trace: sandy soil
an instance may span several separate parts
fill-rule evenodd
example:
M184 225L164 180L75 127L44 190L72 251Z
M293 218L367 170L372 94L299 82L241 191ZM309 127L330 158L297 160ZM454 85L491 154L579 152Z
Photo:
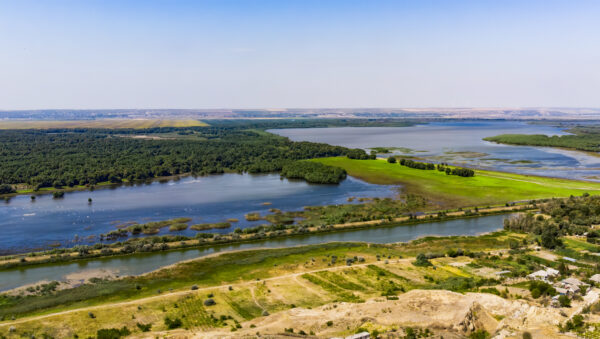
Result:
M441 290L413 290L399 296L399 300L386 300L382 298L376 298L360 304L346 303L335 303L312 309L297 308L252 320L243 324L244 328L235 333L218 330L193 334L193 338L239 338L251 336L258 332L262 335L277 337L283 334L286 327L307 332L313 331L316 338L326 338L348 334L348 328L353 329L360 327L383 330L408 326L432 329L437 333L445 333L444 338L467 336L475 330L484 329L492 334L494 338L521 338L523 330L531 332L534 338L573 338L569 335L558 333L556 324L568 320L561 313L561 309L538 306L523 300L508 300L492 294L474 293L463 294ZM598 299L598 293L591 293L585 304ZM327 326L327 321L333 321L332 326ZM583 304L573 309L582 308Z

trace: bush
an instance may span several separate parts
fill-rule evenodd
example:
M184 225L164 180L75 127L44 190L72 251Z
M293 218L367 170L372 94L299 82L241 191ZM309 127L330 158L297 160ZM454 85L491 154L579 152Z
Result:
M152 326L152 324L147 324L137 323L137 327L143 332L149 332L151 330Z
M127 336L131 334L130 330L126 327L124 326L123 328L119 329L114 328L108 329L101 329L97 331L97 339L116 339Z
M490 337L490 335L487 331L483 330L477 330L469 335L469 338L472 339L486 339Z
M571 301L566 295L563 295L559 296L558 300L561 307L570 307L571 303Z
M413 263L413 265L418 266L426 267L427 266L432 266L431 262L428 260L426 255L422 253L419 253L416 258L416 259Z
M523 332L522 337L524 339L532 339L532 337L531 333L527 332Z
M392 156L391 156L387 158L387 162L392 164L396 163L396 158Z
M556 290L549 284L544 282L538 281L532 281L529 285L529 289L533 298L537 299L541 296L550 295L548 296L553 296L557 294Z
M211 306L216 305L216 303L213 298L209 298L205 300L204 303L205 306Z
M164 322L168 329L174 329L179 328L182 326L182 322L179 318L171 319L168 317L166 317L164 321Z

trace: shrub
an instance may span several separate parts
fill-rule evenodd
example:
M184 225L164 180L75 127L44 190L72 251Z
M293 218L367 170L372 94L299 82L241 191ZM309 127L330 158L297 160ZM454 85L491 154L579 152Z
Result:
M570 299L565 295L560 295L562 296L559 296L558 300L561 307L570 307L571 303Z
M432 266L432 264L431 263L423 253L419 253L416 258L416 259L413 263L413 265L417 266L421 266L425 267L428 266Z
M204 303L205 306L212 306L216 304L216 303L213 298L209 298L205 300Z
M527 332L525 332L522 334L522 338L525 339L532 339L532 337L531 333Z
M490 335L487 331L483 330L477 330L469 335L469 338L472 339L486 339L490 337Z
M191 290L198 290L198 286L196 285L192 285Z
M131 334L130 330L126 327L124 326L123 328L119 329L114 328L108 329L101 329L97 331L97 339L116 339L127 336Z
M556 290L549 284L544 282L538 281L532 281L529 285L529 289L533 298L537 299L538 297L546 295L553 296L557 294Z
M164 322L168 329L174 329L179 328L182 326L182 322L179 318L171 319L168 317L166 317L164 321Z
M152 324L147 324L137 323L137 327L143 332L149 332L151 330Z

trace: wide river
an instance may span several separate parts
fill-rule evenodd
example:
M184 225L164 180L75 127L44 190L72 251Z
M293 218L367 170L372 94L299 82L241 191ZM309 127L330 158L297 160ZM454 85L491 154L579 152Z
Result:
M403 226L390 226L330 233L307 235L245 243L152 253L144 253L125 256L86 260L68 263L24 267L5 270L0 270L0 291L9 289L42 281L63 281L68 279L77 281L88 272L92 275L108 272L122 276L143 274L177 262L201 257L214 253L242 249L284 247L331 242L335 241L385 243L404 242L430 235L448 236L459 235L475 235L494 231L502 228L504 219L508 215L489 216Z
M503 134L535 134L558 135L568 134L559 128L546 125L531 124L519 121L496 121L475 120L471 121L454 121L438 122L408 127L350 127L328 128L325 134L323 128L275 129L269 131L284 136L296 141L320 142L347 147L369 149L375 147L396 147L393 153L421 157L434 162L445 162L473 168L480 168L525 174L600 181L600 157L581 152L552 148L502 145L484 141L483 138Z
M277 208L286 211L301 210L304 206L342 204L350 197L392 197L397 194L397 187L370 184L350 177L337 185L321 185L309 184L304 181L281 179L278 174L258 175L224 174L196 178L188 177L173 181L118 187L66 193L63 199L53 199L50 194L38 195L35 201L24 195L14 197L7 202L0 202L0 254L47 247L52 244L67 246L97 242L97 236L116 229L117 225L132 221L140 223L183 217L193 218L190 224L221 222L231 217L239 220L228 229L212 230L208 232L230 233L236 227L242 228L268 222L264 221L245 221L244 214L252 212L267 214L270 208ZM192 236L198 232L189 229L181 232L169 232L168 228L163 228L160 234L180 234ZM88 198L92 198L92 203L88 204Z

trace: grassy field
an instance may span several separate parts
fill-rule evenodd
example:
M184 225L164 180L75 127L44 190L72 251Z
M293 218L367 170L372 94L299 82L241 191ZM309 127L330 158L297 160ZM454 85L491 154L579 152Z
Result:
M181 127L208 126L206 123L195 120L171 120L149 119L102 119L100 120L83 120L61 121L29 120L0 120L0 129L44 129L67 128L101 128L112 129L129 128L140 129L158 127Z
M342 157L322 158L314 160L325 164L344 168L350 175L374 184L392 184L403 185L406 193L418 194L428 198L434 203L445 206L481 206L506 203L506 202L578 195L585 193L596 194L600 193L600 183L531 176L500 172L476 170L476 176L467 178L449 175L435 170L422 170L409 168L398 164L391 164L384 160L354 160Z
M507 247L510 240L520 239L521 235L505 232L477 237L459 237L423 239L412 243L392 245L379 245L355 243L337 243L289 248L233 252L179 264L145 276L88 284L69 290L59 291L44 297L30 297L21 299L14 305L8 299L0 300L0 309L7 321L12 314L17 314L17 321L0 322L0 335L8 335L9 326L15 326L17 336L41 337L45 334L55 337L94 336L98 329L128 327L133 333L140 333L137 324L151 324L153 331L166 330L165 317L181 319L183 328L194 331L201 331L213 328L229 328L248 320L296 307L312 308L334 302L359 302L376 297L391 296L417 288L426 289L440 288L449 281L457 286L473 286L467 282L479 279L477 275L451 265L455 260L464 261L464 258L449 258L431 259L438 268L414 266L412 254L426 248L428 252L442 252L450 248L460 248L489 251ZM208 307L203 303L209 297L217 303ZM22 311L31 315L37 314L38 318L22 318ZM361 258L348 267L346 259Z

